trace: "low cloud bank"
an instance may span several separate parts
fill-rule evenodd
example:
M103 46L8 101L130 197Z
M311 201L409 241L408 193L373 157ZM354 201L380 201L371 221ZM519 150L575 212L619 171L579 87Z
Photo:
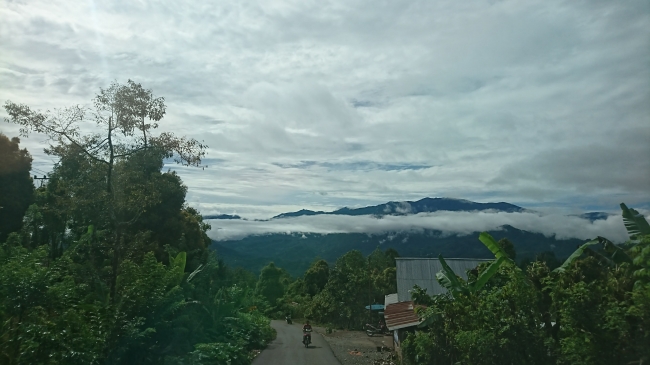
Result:
M396 231L421 231L426 229L437 230L449 235L455 234L464 235L479 231L496 230L507 224L522 230L538 233L562 239L572 238L587 239L602 236L616 242L624 242L628 237L620 216L611 216L604 220L591 221L575 216L553 215L542 215L530 212L515 213L495 212L445 212L426 213L404 216L386 216L380 219L368 216L321 215L276 219L265 221L227 220L209 220L213 228L208 234L212 238L219 241L241 239L247 236L275 233L317 233L321 234L338 233L360 233L377 234Z

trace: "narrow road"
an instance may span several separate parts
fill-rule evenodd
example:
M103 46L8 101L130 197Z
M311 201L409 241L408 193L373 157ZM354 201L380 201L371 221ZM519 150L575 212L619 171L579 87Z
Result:
M302 339L302 324L295 323L291 325L287 324L285 321L273 320L270 325L277 331L277 338L269 344L267 348L253 361L253 365L284 365L288 364L295 365L340 365L327 343L320 334L312 331L312 342L309 348L305 348L301 341Z

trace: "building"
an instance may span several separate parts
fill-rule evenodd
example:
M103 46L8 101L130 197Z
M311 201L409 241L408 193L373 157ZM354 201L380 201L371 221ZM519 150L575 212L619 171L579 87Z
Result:
M384 315L388 329L393 332L393 347L401 358L401 344L408 332L414 332L421 321L416 312L417 306L412 302L410 290L416 285L426 290L429 295L437 295L444 294L447 290L440 285L435 275L443 269L439 259L425 258L396 258L396 265L397 293L385 295L385 310ZM453 259L444 259L451 269L458 275L467 281L467 271L475 269L480 264L492 260L476 259Z
M385 309L384 316L387 328L392 332L394 350L401 356L401 343L405 338L407 332L412 332L421 321L415 311L416 307L412 301L407 301L405 302L398 302L388 303ZM397 297L396 294L391 294L385 297L393 296Z
M439 285L435 275L443 269L439 259L429 258L396 258L397 297L399 302L407 301L411 300L410 290L416 285L426 290L428 295L439 295L445 293L446 289ZM479 264L492 261L483 259L453 258L449 259L445 258L445 261L454 272L465 280L467 280L467 271L475 269Z

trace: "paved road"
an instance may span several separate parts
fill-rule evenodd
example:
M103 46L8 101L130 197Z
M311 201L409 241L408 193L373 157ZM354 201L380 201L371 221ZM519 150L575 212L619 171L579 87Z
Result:
M288 364L295 365L340 365L340 362L335 357L326 341L317 332L312 332L312 342L309 348L305 348L301 341L302 339L302 324L298 324L288 325L285 321L275 320L270 323L277 332L277 338L253 361L253 365L284 365Z

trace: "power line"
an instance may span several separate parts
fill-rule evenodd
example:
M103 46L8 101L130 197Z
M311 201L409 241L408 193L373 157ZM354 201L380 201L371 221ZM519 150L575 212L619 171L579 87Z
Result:
M47 173L45 171L35 167L33 167L32 166L31 171L34 171L45 174Z

